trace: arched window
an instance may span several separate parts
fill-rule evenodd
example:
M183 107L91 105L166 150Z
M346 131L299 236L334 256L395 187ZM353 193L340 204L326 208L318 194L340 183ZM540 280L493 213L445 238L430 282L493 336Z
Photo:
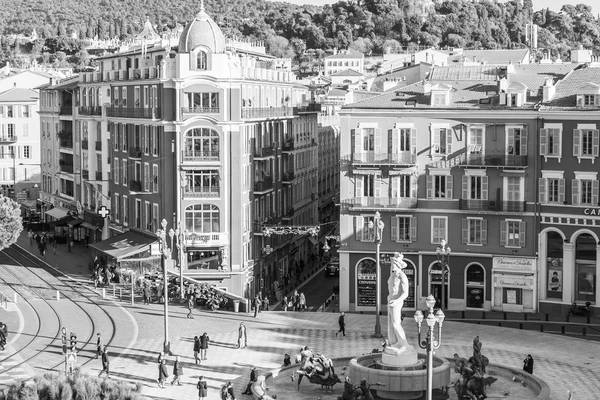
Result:
M467 301L466 306L469 308L483 308L484 304L485 272L482 266L478 264L473 264L468 267L466 272L467 294Z
M576 276L575 285L576 291L575 300L587 302L595 302L597 286L596 267L596 240L589 234L585 233L577 236L575 247Z
M357 266L357 306L362 307L376 306L376 262L371 259L362 259Z
M220 232L220 214L217 206L209 204L196 204L186 208L185 215L185 227L191 234L210 233L216 233Z
M564 242L562 237L558 232L552 231L547 232L547 248L546 261L547 259L548 286L547 297L562 299L563 285L563 244Z
M187 131L185 135L185 144L184 161L201 160L219 160L219 133L211 128L194 128L194 129Z
M207 53L201 50L199 50L196 55L196 69L199 70L207 70Z

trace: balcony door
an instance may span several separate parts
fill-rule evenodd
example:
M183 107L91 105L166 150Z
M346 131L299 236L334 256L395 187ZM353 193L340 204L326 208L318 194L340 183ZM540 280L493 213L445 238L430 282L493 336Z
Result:
M523 212L524 193L523 182L523 177L519 176L505 176L504 179L504 196L502 206L502 211L509 212Z

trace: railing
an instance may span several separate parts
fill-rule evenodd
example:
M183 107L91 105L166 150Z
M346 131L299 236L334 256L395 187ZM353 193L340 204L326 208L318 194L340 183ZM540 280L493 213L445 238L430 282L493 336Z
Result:
M103 180L103 172L101 171L96 171L95 174L95 179L99 181Z
M220 188L212 186L208 187L200 186L194 186L192 187L186 186L183 191L185 197L220 197Z
M67 107L60 107L60 112L59 110L60 115L72 115L73 113L72 105Z
M295 179L295 175L294 172L286 172L284 173L283 174L283 181L293 181Z
M267 146L269 147L255 148L254 151L254 157L257 158L261 158L266 157L273 156L274 152L274 150L273 146Z
M130 158L134 158L141 159L142 157L142 151L140 147L129 147L129 151L128 153Z
M68 148L72 149L73 147L73 143L72 139L59 139L59 147Z
M293 151L295 146L294 147L295 143L293 139L291 140L287 140L283 142L282 149L284 151Z
M496 167L524 167L528 166L528 156L514 155L490 155L472 154L468 154L462 158L460 165L467 166Z
M301 112L320 112L321 110L321 104L319 103L311 103L305 106L294 107L294 109L296 113Z
M288 210L283 213L283 217L286 218L291 218L294 214L295 210L294 207L289 207Z
M198 151L196 152L185 152L183 156L183 161L219 161L219 151Z
M119 107L110 106L105 109L108 117L134 118L157 119L161 119L161 108L157 107L147 108L137 107L135 108Z
M181 109L182 113L218 113L220 112L220 108L218 107L182 107Z
M353 197L341 201L342 205L349 207L372 207L395 208L417 208L418 204L417 198L402 198L380 197Z
M186 246L200 246L204 245L207 246L223 244L228 244L228 233L193 233L186 236L185 241Z
M459 209L463 210L482 211L491 211L514 212L525 212L525 208L526 206L524 201L504 201L488 200L466 199L459 199Z
M60 165L60 171L62 172L69 173L73 173L73 165L71 164L64 164Z
M83 139L81 143L82 143L81 146L84 149L88 149L89 145L89 143L87 139Z
M273 189L273 182L272 178L265 178L264 180L255 182L254 187L254 191L257 192L261 192Z
M409 165L416 164L416 155L407 151L394 153L379 153L371 152L355 153L348 155L342 156L340 160L357 164L398 164Z
M293 109L290 107L270 107L268 108L242 108L242 118L259 118L280 117L289 116L293 115Z
M78 113L81 115L85 115L98 116L102 115L102 107L100 106L79 106L78 109Z
M131 180L129 183L129 189L133 191L142 191L142 182L139 180Z
M95 144L95 150L97 151L101 151L102 149L102 142L100 141L96 141Z
M3 136L0 136L0 143L10 143L15 142L18 140L18 136L16 135L7 135Z

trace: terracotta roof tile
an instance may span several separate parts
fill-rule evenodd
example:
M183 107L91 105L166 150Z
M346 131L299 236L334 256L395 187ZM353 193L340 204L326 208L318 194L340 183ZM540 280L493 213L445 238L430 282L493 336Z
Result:
M550 102L544 103L542 109L567 108L576 108L576 97L579 88L588 83L593 83L600 84L600 68L580 68L574 70L561 81L557 84L555 96L553 98Z

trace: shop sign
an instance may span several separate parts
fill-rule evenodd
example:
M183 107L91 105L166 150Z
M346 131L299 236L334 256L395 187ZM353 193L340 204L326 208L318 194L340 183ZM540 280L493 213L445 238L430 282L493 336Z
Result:
M494 276L494 287L511 287L515 288L528 289L532 290L534 284L533 279L528 277L512 276Z
M514 271L535 271L535 259L529 258L505 257L494 257L493 262L493 269L509 270Z
M584 216L585 215L594 216L600 216L600 208L585 208L583 211Z

